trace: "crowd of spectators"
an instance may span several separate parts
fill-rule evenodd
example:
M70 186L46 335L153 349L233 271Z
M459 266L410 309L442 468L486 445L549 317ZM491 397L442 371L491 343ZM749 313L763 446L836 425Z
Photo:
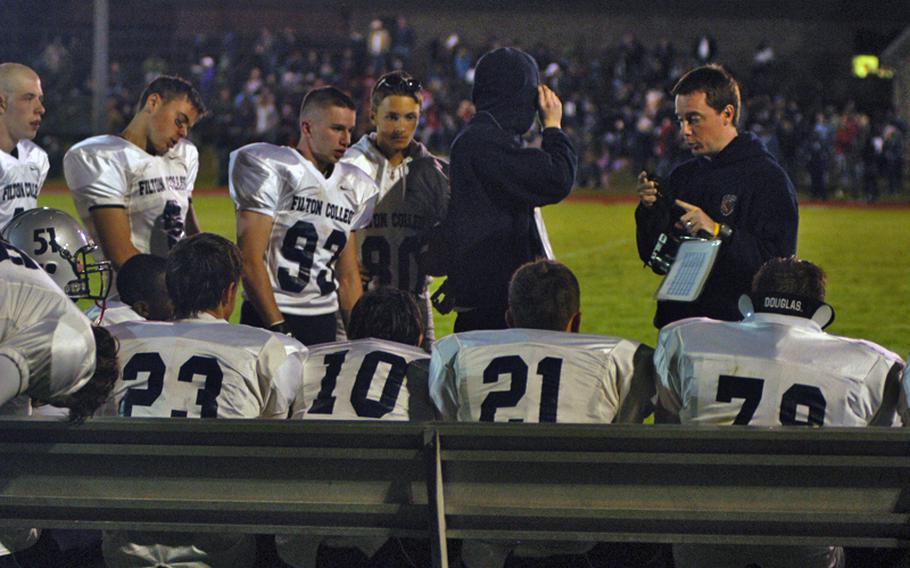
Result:
M132 61L111 58L105 124L107 132L119 132L136 101L140 87L159 73L176 73L193 80L213 113L193 131L196 142L214 147L220 167L217 184L226 185L228 152L253 140L292 145L297 132L297 108L306 90L331 83L352 94L364 109L375 78L388 69L405 68L420 78L426 90L418 136L431 150L445 155L454 136L473 114L470 97L474 66L479 55L496 46L516 44L536 57L543 78L564 101L564 127L580 152L578 187L610 188L618 173L646 170L660 178L689 153L679 143L670 86L689 68L705 62L717 61L731 69L743 85L746 111L740 126L759 135L788 171L800 189L819 199L838 197L872 200L902 191L906 126L887 108L858 108L853 100L832 100L824 78L814 78L813 88L806 88L765 42L757 46L749 61L728 61L714 39L706 35L683 47L664 37L648 48L631 33L589 48L535 44L494 38L477 45L462 41L457 33L437 38L421 38L404 17L373 20L364 32L317 44L307 41L292 27L277 31L265 29L246 37L235 33L199 35L166 54L151 51ZM38 141L50 152L52 165L70 142L90 134L91 46L85 38L57 38L46 44L27 61L43 78L48 110ZM360 112L357 135L370 128L368 113Z

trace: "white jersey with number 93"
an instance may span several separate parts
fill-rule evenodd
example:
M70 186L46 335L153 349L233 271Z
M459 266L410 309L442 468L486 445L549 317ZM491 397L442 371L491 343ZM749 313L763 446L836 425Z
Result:
M251 211L272 217L273 224L266 256L266 262L277 305L282 313L310 316L332 313L338 309L336 289L335 265L351 233L369 223L378 193L375 183L361 170L349 164L337 163L328 179L294 148L256 142L232 152L230 162L230 193L239 211Z

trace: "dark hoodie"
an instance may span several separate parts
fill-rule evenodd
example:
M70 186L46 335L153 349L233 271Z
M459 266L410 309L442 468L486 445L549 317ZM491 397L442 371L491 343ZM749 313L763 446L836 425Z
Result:
M653 324L658 328L683 318L701 316L730 321L742 320L742 316L738 309L739 296L750 291L752 279L763 263L774 257L789 256L796 253L798 221L798 210L794 187L787 175L752 132L739 135L711 160L701 157L690 160L677 167L660 187L661 193L671 200L679 199L700 207L715 221L730 226L733 230L732 236L723 243L711 274L700 297L693 303L658 302ZM651 207L638 206L636 216L639 256L647 263L660 232L668 231L683 212L677 207L670 208L662 201Z
M533 211L535 207L559 202L570 193L575 178L576 153L567 136L558 128L543 129L541 149L523 148L520 137L530 129L537 112L539 74L536 61L528 54L513 48L501 48L487 53L477 63L472 98L478 112L452 143L450 158L451 198L448 215L443 225L443 236L448 252L448 273L458 307L480 307L506 310L508 284L514 269L542 254L542 245L534 222Z

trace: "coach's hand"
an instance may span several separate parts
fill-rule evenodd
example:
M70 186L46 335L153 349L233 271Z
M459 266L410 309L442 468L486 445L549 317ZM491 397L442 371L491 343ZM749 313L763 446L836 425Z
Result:
M675 203L686 211L680 218L676 225L677 228L685 230L690 235L695 236L702 232L707 233L707 236L717 236L717 225L713 219L704 212L701 208L681 200L677 199Z
M562 108L562 103L554 91L544 84L538 86L538 98L540 117L544 128L561 128Z
M650 207L657 201L659 190L657 182L649 178L646 171L642 171L638 177L638 184L636 189L640 197L642 206Z

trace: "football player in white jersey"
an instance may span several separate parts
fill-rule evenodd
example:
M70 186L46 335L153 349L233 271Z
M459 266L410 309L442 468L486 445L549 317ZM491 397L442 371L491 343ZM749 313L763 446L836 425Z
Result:
M895 419L903 364L900 357L870 342L831 335L822 330L833 318L833 309L824 303L826 283L824 271L810 262L791 257L768 260L754 277L751 295L741 297L740 308L746 318L740 322L725 322L703 318L692 318L669 324L661 330L655 355L660 403L683 423L731 425L891 426ZM675 566L742 566L752 563L764 566L830 567L844 562L842 549L834 547L767 547L674 545Z
M73 302L34 260L13 245L0 241L0 322L0 406L21 394L26 394L36 403L48 403L69 409L71 420L80 421L91 415L106 399L116 377L116 347L105 330L92 327L89 321Z
M119 372L116 356L116 343L107 331L91 327L72 300L89 297L102 298L105 291L90 287L89 273L96 273L103 278L109 267L104 263L91 262L89 256L95 248L76 221L62 211L40 207L20 213L4 228L0 251L0 358L0 414L20 416L38 414L79 421L92 414L108 397ZM30 547L37 539L37 529L5 529L0 532L0 566L19 566L8 556L10 551L27 550L41 560L33 565L58 564L48 547ZM36 256L26 257L24 249ZM4 402L12 394L15 398Z
M423 254L429 246L431 231L445 219L449 198L448 163L434 155L421 143L413 139L419 120L423 99L419 82L404 71L393 71L382 76L373 87L370 100L370 117L377 130L364 136L348 150L341 162L350 162L367 172L379 185L380 195L370 225L356 233L361 274L368 289L389 285L415 294L421 312L425 334L425 348L429 350L435 338L430 300L427 290L428 279Z
M49 404L68 409L70 420L80 421L92 415L107 399L119 374L116 343L106 330L93 327L75 304L41 268L37 263L18 248L0 240L0 322L0 415L30 415L33 405ZM37 541L38 531L33 529L3 529L0 533L0 565L13 552L29 548Z
M227 239L210 233L202 233L177 242L167 260L166 284L173 302L176 320L172 322L124 322L107 328L119 340L123 375L115 387L111 405L121 417L247 418L287 418L293 399L300 388L301 369L307 348L292 338L249 326L228 324L227 320L234 307L242 266L239 249ZM181 565L225 567L251 566L255 552L254 537L247 535L181 535L149 533L105 532L103 549L106 563L111 568L132 566Z
M139 110L121 134L93 136L73 146L64 156L64 173L80 216L107 258L117 270L132 256L142 252L164 257L177 240L200 231L191 200L199 165L197 148L186 138L189 129L207 112L200 96L190 83L178 77L160 76L149 84L140 97Z
M37 134L45 110L40 77L29 67L16 63L2 63L0 67L0 227L5 226L15 214L36 207L37 197L49 172L49 163L47 153L31 141Z
M350 238L351 232L369 224L378 191L376 185L362 170L347 163L338 163L350 143L355 121L355 103L334 86L311 90L304 98L300 110L300 141L295 148L258 143L245 146L231 153L229 169L231 195L237 210L237 239L244 258L244 301L240 322L292 334L306 345L336 341L336 312L340 310L344 320L362 293L355 241Z
M173 318L173 306L167 291L165 281L166 259L150 254L140 253L127 260L118 273L118 290L120 299L99 303L87 310L86 314L94 325L108 326L127 321L149 320L154 321L167 321Z
M303 390L294 405L293 418L347 420L370 419L399 420L431 420L435 417L427 389L428 354L420 348L423 337L420 312L410 293L389 287L382 287L365 293L353 308L348 329L348 340L311 347L304 371Z
M433 347L429 378L430 394L438 411L445 420L471 422L641 423L651 411L655 380L651 348L638 342L615 337L580 334L580 291L577 279L568 267L556 261L541 259L521 266L512 277L508 290L509 306L505 319L512 329L456 333L438 340ZM590 542L567 547L553 543L530 547L507 542L493 543L466 541L462 549L462 559L469 568L499 568L513 549L517 555L580 554L594 546Z
M348 340L311 347L304 369L302 391L295 401L293 418L308 420L361 420L420 421L433 420L435 415L427 390L428 354L419 347L423 338L420 312L412 294L395 288L381 287L364 293L353 308L348 329ZM386 543L384 538L333 538L286 536L280 535L276 538L280 557L294 567L311 567L316 565L316 554L320 543L331 549L355 549L364 556L359 559L364 564Z
M463 421L599 423L640 422L650 413L650 400L654 387L651 348L638 342L614 337L578 334L581 319L579 286L574 274L562 263L545 259L525 264L516 271L509 286L509 309L505 317L512 329L457 333L439 340L433 348L430 376L430 391L437 409L445 419Z

